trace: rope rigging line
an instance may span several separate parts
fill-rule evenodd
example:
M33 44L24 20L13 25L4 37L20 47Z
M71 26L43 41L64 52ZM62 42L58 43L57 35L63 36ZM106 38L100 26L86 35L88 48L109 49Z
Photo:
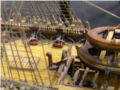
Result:
M26 44L24 44L26 48L27 46L29 51L30 49L30 53L35 64L36 69L38 73L42 86L44 87L44 82L43 81L40 73L36 63L35 60L35 58L34 57L30 46ZM23 29L24 29L24 26L22 30L24 41L26 37L27 38L25 33ZM38 81L36 77L36 74L34 73L37 84L38 82ZM31 63L32 69L33 67ZM26 50L27 51L27 47ZM32 2L31 1L31 3L32 3ZM29 52L27 52L27 53L28 53Z
M31 68L33 68L30 61L29 55L27 54L29 59L29 62L31 66ZM10 10L10 15L11 15L11 12L12 12L13 8ZM36 76L35 73L33 71L35 78L36 78ZM10 16L8 17L8 21L10 19ZM19 9L19 13L21 11L21 9ZM26 52L28 52L26 47L25 47L26 48ZM24 46L25 46L25 43L24 43ZM36 82L37 82L37 79L36 79ZM16 59L14 58L14 60ZM32 72L31 75L32 75ZM24 40L23 41L24 42ZM12 75L12 73L11 74ZM22 6L22 5L21 5ZM21 17L20 17L21 18ZM7 27L6 27L7 28ZM4 44L4 43L3 43ZM6 54L5 55L6 55ZM14 57L14 56L13 56ZM8 62L9 63L9 62ZM8 65L9 66L9 65ZM19 72L18 72L19 73ZM18 74L19 75L19 74Z
M4 50L7 63L8 72L9 74L9 79L11 77L13 81L13 76L12 71L13 70L9 69L10 65L10 62L8 61L10 61L8 56L8 52L7 54L5 43L3 41L3 48ZM8 19L9 20L13 9L11 9L9 14ZM5 26L5 31L9 30L8 29L8 25L6 28ZM5 8L5 3L4 1L3 7ZM11 5L13 5L13 2L11 2ZM7 11L5 10L6 15L7 14ZM17 70L18 76L19 74L19 72ZM5 15L4 16L3 14L3 18L6 18L4 17ZM21 77L19 77L19 78L20 78Z
M23 68L22 63L20 56L20 54L18 50L17 44L16 43L14 35L11 39L13 40L14 45L17 52L17 54L20 64L21 68ZM27 82L27 80L26 75L24 70L22 70L23 72L24 77L26 82ZM14 11L15 9L17 13L16 5L14 8ZM17 20L15 16L13 17L15 17L14 20L16 21ZM15 5L15 1L14 4L12 5ZM11 28L12 29L12 25ZM11 33L12 33L12 32L9 32ZM12 10L12 9L11 8L11 10ZM10 30L11 31L13 30Z
M15 40L12 37L16 49L17 50L16 43L15 43ZM26 76L25 76L25 73L23 69L23 73L25 78L25 81L27 81ZM13 9L13 7L11 8L10 13L9 15L11 15ZM12 46L11 46L11 42L10 42L10 46L13 53ZM9 27L7 25L6 30L8 30ZM10 19L10 16L8 16L8 21ZM9 33L13 33L11 32L11 28ZM18 55L19 59L21 58ZM20 72L17 69L18 73ZM14 5L12 1L12 5ZM14 58L15 56L13 56L14 59L16 59ZM17 51L17 54L18 54L18 51ZM16 62L16 60L14 60ZM4 16L3 16L4 19ZM21 59L20 62L21 62ZM17 68L17 65L16 65ZM12 27L11 27L12 28ZM19 75L19 74L18 75ZM13 80L13 79L12 80Z
M84 3L82 1L82 3L81 7L82 5L83 15L85 19L85 21L88 21L86 9Z
M89 1L83 1L86 3L102 11L118 19L120 19L120 16L118 16L115 14L103 8L102 8L99 6Z
M11 52L13 57L14 63L15 61L15 66L18 67L16 60L15 55L13 51L12 43L10 41L9 43L11 50ZM11 12L10 14L12 18L13 7L14 5L14 2L12 2L12 6L11 9L12 7ZM21 80L20 73L18 69L17 71L19 79L20 80ZM11 29L10 32L11 34ZM10 20L10 17L9 18ZM11 28L12 30L12 27Z
M49 71L47 69L49 80L50 81L50 84L52 86L51 80L50 80L50 74L49 74ZM43 83L43 85L45 84L43 82L41 79L42 83ZM45 62L47 62L47 60L45 59ZM31 1L31 4L34 6ZM31 52L30 46L29 48ZM34 58L33 55L32 56ZM40 76L40 77L42 77ZM34 8L34 7L33 8ZM28 45L29 46L29 45ZM44 52L44 51L43 52ZM32 53L31 53L32 54ZM45 53L44 53L45 54ZM42 79L42 78L41 78Z

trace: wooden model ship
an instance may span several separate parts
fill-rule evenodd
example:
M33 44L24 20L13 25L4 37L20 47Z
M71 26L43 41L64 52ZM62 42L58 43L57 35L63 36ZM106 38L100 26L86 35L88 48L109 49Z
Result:
M120 25L114 26L99 27L91 30L90 25L87 20L85 28L80 19L75 15L68 1L1 1L1 61L1 89L8 90L94 90L92 89L99 90L120 90Z

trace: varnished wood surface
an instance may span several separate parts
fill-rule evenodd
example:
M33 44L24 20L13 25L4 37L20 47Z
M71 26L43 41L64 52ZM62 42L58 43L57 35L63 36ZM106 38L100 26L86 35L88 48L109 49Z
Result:
M117 43L113 41L109 40L105 40L105 39L100 37L99 34L100 33L104 32L105 31L109 31L107 32L111 31L115 31L116 27L100 27L93 29L89 31L86 31L86 35L87 39L90 43L98 48L103 49L107 49L115 51L120 51L120 43Z

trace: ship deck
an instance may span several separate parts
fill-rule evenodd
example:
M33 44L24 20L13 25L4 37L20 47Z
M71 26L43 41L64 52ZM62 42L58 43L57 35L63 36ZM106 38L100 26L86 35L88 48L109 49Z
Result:
M37 65L39 71L44 84L46 85L44 86L51 86L50 83L51 80L52 86L56 87L63 88L62 86L58 86L58 78L56 76L56 71L52 71L48 70L48 59L46 55L44 55L48 52L51 52L52 54L53 61L54 63L60 61L62 53L62 50L67 50L70 45L72 45L72 43L67 43L62 47L64 48L56 48L52 46L53 41L42 40L44 41L41 41L45 43L41 43L39 40L39 44L35 46L30 46L31 50L32 50L33 57L35 58L36 62L38 61L36 60L40 60L38 64ZM15 67L15 65L13 55L14 54L16 62L18 66L16 67L20 67L20 63L18 59L17 52L15 47L14 42L11 41L12 49L11 48L9 43L5 43L6 53L7 53L7 58L4 53L3 52L3 56L2 60L3 66L1 66L1 75L3 80L7 78L7 79L14 80L12 79L17 80L25 81L25 78L22 70L13 68ZM28 83L33 84L36 82L35 79L34 75L31 69L29 65L27 65L28 60L27 59L22 59L23 58L27 57L26 51L24 46L23 45L22 41L19 39L18 38L15 42L18 48L17 48L19 55L21 59L22 61L22 65L26 68L28 69L25 72L25 73L27 80ZM36 69L35 70L36 77L40 86L41 85L42 85L41 81L40 80L39 75ZM77 55L76 50L74 44L71 51L72 56L73 55ZM7 59L9 60L9 64L13 67L11 69L7 66L9 66L8 63ZM31 58L32 56L32 55L31 55L29 50L28 49L28 53ZM12 74L12 78L9 72L9 70L10 70ZM18 70L20 75L19 77L18 72ZM13 54L12 52L13 49ZM30 73L32 72L32 74ZM62 90L61 88L60 90Z
M90 90L92 89L76 87L71 86L59 85L59 80L56 76L57 71L53 70L54 71L48 70L48 59L46 55L47 52L51 52L53 60L54 63L60 61L62 53L63 50L67 50L71 44L72 46L71 55L77 55L77 53L75 47L76 46L71 43L67 43L62 47L64 48L56 48L52 46L53 41L41 40L40 40L38 45L34 46L30 46L34 58L37 63L37 66L40 73L42 79L45 86L52 86L58 88L59 88L59 90L78 90ZM7 56L3 53L2 63L3 63L1 67L1 75L3 80L7 78L7 79L14 80L18 80L25 81L25 76L24 78L23 70L14 68L15 66L13 55L15 56L16 64L17 62L18 67L20 67L20 64L18 58L17 53L14 42L12 40L11 43L12 48L10 47L10 43L5 43L5 45ZM23 64L24 68L28 68L25 70L26 80L27 78L27 83L30 83L31 85L36 83L35 76L37 80L37 81L39 85L43 86L43 84L41 82L38 71L36 69L34 63L33 64L33 66L35 69L32 71L31 67L28 64L27 54L24 46L23 45L22 41L19 39L18 38L15 42L18 48L18 52L22 61L22 66ZM115 81L116 81L117 79L118 83L111 81L112 79L110 81L111 85L111 86L115 86L119 88L120 83L119 82L119 78L113 76ZM71 82L71 78L69 76L65 78L64 82L67 83ZM30 57L31 62L33 62L32 59L32 56L27 46L28 52L28 54ZM103 76L102 78L99 78L99 82L98 80L96 81L100 83L104 82ZM13 68L8 67L8 63L7 59L8 59L10 64L12 67ZM110 87L109 86L110 90L114 90L114 87ZM87 78L92 78L93 75L92 75L89 77ZM9 71L10 70L12 74L12 77ZM76 45L81 46L80 44L78 45L78 44ZM43 42L45 43L40 43ZM13 53L12 51L13 49ZM19 70L19 74L18 73ZM18 75L20 74L20 76Z

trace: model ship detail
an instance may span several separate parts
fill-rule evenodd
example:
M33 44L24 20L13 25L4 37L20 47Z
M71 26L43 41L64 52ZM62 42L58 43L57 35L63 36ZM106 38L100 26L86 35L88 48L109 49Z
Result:
M120 25L114 26L109 26L99 27L92 29L88 21L85 22L85 25L83 25L81 20L76 16L70 5L70 1L15 1L1 1L2 4L1 9L1 67L1 71L2 83L1 88L4 88L6 90L42 90L40 89L47 90L70 90L68 89L77 90L94 90L92 89L107 90L105 89L111 90L115 87L115 90L120 90L120 76L119 78L120 72Z

